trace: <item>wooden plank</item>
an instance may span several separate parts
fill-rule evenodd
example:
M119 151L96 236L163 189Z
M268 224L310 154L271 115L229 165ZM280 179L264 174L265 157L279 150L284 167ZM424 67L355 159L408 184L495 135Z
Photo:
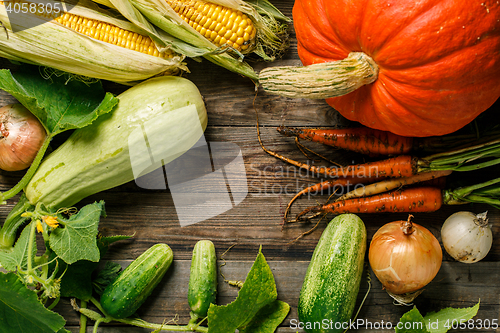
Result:
M103 219L100 230L103 235L126 234L135 234L134 240L129 242L127 250L111 251L109 256L117 256L117 259L127 259L144 250L155 241L167 241L181 258L186 259L190 257L189 249L193 241L203 238L211 238L222 250L234 243L242 244L241 251L238 247L233 250L243 259L249 259L253 256L246 253L246 246L256 249L261 244L267 245L272 259L289 260L308 260L327 221L322 222L316 232L293 244L288 244L314 226L303 223L290 225L282 231L280 226L286 205L297 191L318 181L315 177L310 177L262 152L255 138L255 130L251 128L229 127L212 128L207 134L207 141L222 141L226 138L241 147L244 160L249 194L241 204L222 214L191 226L180 228L171 193L167 190L144 190L132 182L111 190L96 194L83 201L81 205L98 200L106 201L107 218ZM475 205L471 207L444 207L437 212L415 214L414 221L427 227L439 238L440 225L450 213L467 208L477 212L488 210L494 235L498 234L500 216L499 212L485 205ZM382 224L395 220L407 218L407 214L372 214L361 216L367 226L369 239ZM327 195L318 196L305 196L297 201L293 207L292 214L296 213L307 207L326 201ZM276 143L268 139L271 148L297 158L302 158L291 142ZM20 173L15 177L2 172L0 178L3 190L10 188L20 177ZM498 261L500 254L500 244L496 241L486 261ZM6 216L17 200L17 197L4 206L0 206L0 213ZM262 133L270 138L278 138L273 128L266 128Z
M456 307L470 307L480 300L481 304L477 319L499 319L499 304L500 286L489 286L489 281L498 281L500 276L498 263L482 262L472 265L445 262L435 279L427 286L422 294L413 303L423 314L449 306ZM189 319L189 309L187 300L190 260L175 260L161 283L138 313L141 318L149 322L160 323L177 315L179 324L185 324ZM297 306L302 280L308 267L309 261L268 261L275 278L279 299L291 305L291 311L281 326L283 332L298 331L290 329L298 326ZM353 332L366 330L368 325L382 325L382 321L396 326L401 316L413 307L394 305L392 300L382 288L375 276L371 273L371 289L357 317L366 324L362 327L358 320L359 328ZM252 266L252 261L227 260L225 265L220 268L220 272L229 280L243 280ZM219 275L218 304L228 304L236 298L238 289L225 283ZM68 321L68 326L78 326L78 320L76 313L72 311L65 300L56 308ZM365 272L358 298L359 306L368 289ZM100 331L104 333L113 333L117 331L105 324ZM142 332L142 330L129 329L122 332ZM117 261L124 267L131 261ZM264 249L264 255L268 252Z
M127 250L111 251L109 256L117 256L117 259L129 259L156 241L167 241L181 258L186 259L190 257L189 251L193 241L203 238L212 239L222 250L234 243L242 245L241 249L237 247L233 250L242 259L249 259L254 255L246 253L246 246L255 249L261 244L267 246L273 259L286 260L308 260L327 220L322 221L317 231L294 244L288 244L311 228L313 224L302 223L290 225L282 231L280 226L286 205L296 192L305 187L319 180L262 152L256 139L255 129L246 127L211 127L207 133L207 142L232 142L241 148L245 166L245 173L249 193L242 203L220 215L190 226L180 228L176 211L170 190L150 190L142 189L133 182L92 196L83 201L81 205L98 200L106 201L107 218L103 219L100 230L103 235L126 234L135 234L134 240L129 242ZM437 212L415 214L414 221L427 227L439 238L440 226L447 216L458 210L471 209L476 212L488 210L494 235L498 234L500 213L485 204L462 207L444 207ZM270 148L298 159L304 159L290 140L281 141L273 127L262 129ZM407 214L372 214L361 216L367 226L369 238L385 223L395 220L407 218ZM327 200L327 195L305 196L293 204L292 215L305 208ZM15 178L8 173L0 173L0 181L3 190L11 187L21 177L19 172ZM491 251L485 260L497 262L500 257L500 244L495 242ZM1 216L6 216L16 202L17 198L0 207ZM339 160L345 160L349 154L338 152L331 154ZM451 260L446 255L444 260Z
M104 199L108 216L99 224L102 235L135 234L133 239L113 244L104 259L118 261L124 266L154 243L165 242L171 246L175 255L174 265L153 297L139 312L144 318L159 323L178 314L181 323L187 322L188 312L186 297L190 256L195 242L200 239L210 239L215 243L218 257L231 245L236 244L225 256L228 264L221 269L230 279L243 279L250 267L260 245L275 275L279 298L289 303L293 308L277 333L301 331L289 327L293 319L297 319L297 303L302 280L315 246L328 219L322 221L316 231L296 242L292 241L312 228L313 224L293 224L282 230L280 225L285 207L295 192L318 181L317 177L304 173L264 153L256 138L256 110L259 116L263 141L267 148L293 158L304 161L304 157L296 148L292 139L282 137L275 131L275 126L342 127L354 125L321 100L291 99L268 94L249 80L216 66L205 60L200 63L187 59L191 72L183 75L197 85L205 100L210 123L205 134L207 142L231 142L241 149L244 162L249 193L243 202L225 213L190 226L180 228L171 190L146 190L132 182L87 198L81 204ZM499 279L500 243L495 241L490 254L482 261L471 266L453 261L445 252L443 265L438 275L414 303L423 313L450 306L460 307L469 306L481 299L481 305L477 319L498 319L500 314ZM395 324L408 307L395 306L372 274L372 288L358 317L377 324L383 320ZM428 227L440 240L439 227L446 217L458 210L489 211L494 237L500 233L500 212L485 205L466 206L460 207L444 207L436 213L415 214L414 221ZM267 66L300 65L295 37L292 25L290 48L282 58L272 63L264 62L252 63L258 71ZM407 218L407 214L372 214L362 216L367 227L369 240L380 226L390 221ZM306 143L310 147L342 164L356 163L367 159L362 156ZM78 332L78 315L71 310L68 299L63 299L56 309L68 320L68 330ZM0 192L10 188L22 177L23 172L0 172ZM294 205L293 213L326 200L328 195L303 197ZM236 297L237 290L221 281L218 303L227 304ZM101 333L140 333L152 331L111 324L102 328ZM293 1L287 0L272 1L286 15L291 17ZM105 90L118 94L129 87L104 81ZM17 200L17 196L0 208L0 218L4 219ZM16 102L12 96L0 90L0 105ZM498 119L497 108L484 113L494 121ZM53 147L63 142L69 132L54 138ZM6 60L0 60L1 68L17 68ZM367 288L364 280L358 300L359 302ZM376 332L395 332L377 328ZM376 331L372 329L360 329L355 331ZM38 245L42 248L41 238Z

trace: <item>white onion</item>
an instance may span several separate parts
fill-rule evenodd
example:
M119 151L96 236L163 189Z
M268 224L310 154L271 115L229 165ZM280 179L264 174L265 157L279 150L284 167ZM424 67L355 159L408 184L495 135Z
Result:
M0 169L7 171L16 171L25 169L30 166L36 156L46 137L46 132L43 126L35 116L21 104L12 104L0 108Z
M468 263L474 263L479 261L487 255L491 248L493 239L491 230L486 216L487 212L480 214L476 214L466 211L461 211L453 214L445 220L441 230L441 236L444 247L447 253L455 259L461 262Z

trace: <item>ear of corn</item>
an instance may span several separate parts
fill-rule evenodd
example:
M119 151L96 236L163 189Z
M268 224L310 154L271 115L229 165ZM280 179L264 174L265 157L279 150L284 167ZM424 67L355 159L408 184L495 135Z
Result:
M139 34L139 33L123 29L111 24L87 18L67 12L60 16L51 15L49 18L70 29L94 39L107 43L108 43L157 57L166 58L172 58L175 54L169 50L160 52L150 37Z
M162 49L169 49L188 57L196 58L203 55L206 51L202 50L175 37L155 28L153 24L146 19L138 9L134 7L132 3L128 1L117 1L113 4L110 0L95 0L94 2L112 9L118 12L126 18L130 22L153 38L157 45ZM85 0L79 0L79 4L82 2L88 6L89 1ZM89 4L93 4L91 0Z
M116 9L134 24L141 24L136 13L131 13L130 9L124 8L123 3L132 4L135 10L139 12L152 24L167 34L190 45L199 51L202 56L216 64L238 73L249 77L257 81L258 77L252 67L243 60L244 56L252 52L266 60L271 61L288 46L287 41L287 29L286 22L290 20L282 14L266 0L262 0L252 3L239 0L177 0L93 0ZM185 50L184 54L190 57L189 50Z
M8 17L5 6L6 2L0 1L0 20L6 29L0 32L0 56L19 61L50 67L78 75L124 83L129 83L146 79L153 76L163 74L173 74L186 69L182 62L184 56L165 48L158 48L153 40L134 25L129 22L115 18L95 9L77 5L71 11L57 17L53 15L36 15L29 12L25 14L21 12L15 14L23 16L17 18L16 23L11 23ZM20 25L13 30L11 24ZM21 25L29 23L29 29ZM39 20L35 26L33 20Z
M168 9L170 14L169 18L174 19L185 26L190 22L182 23L184 19L176 9L176 2L189 3L193 3L189 6L198 6L203 8L200 20L209 19L211 15L210 10L215 11L215 8L221 8L222 16L227 19L225 36L227 41L226 43L215 42L214 44L220 48L229 47L236 51L240 51L239 56L253 52L266 60L271 61L281 54L288 46L287 22L291 21L279 12L269 1L265 0L254 1L232 0L128 0L135 2L152 2L159 6L163 6ZM230 38L236 38L243 32L250 34L249 42L245 37L243 41L252 45L247 49L242 50L238 49L238 44L234 48L234 43ZM242 29L240 24L244 24L243 21L247 21L248 24ZM171 33L170 29L165 31ZM193 28L199 32L194 26ZM208 39L213 42L209 37Z
M256 29L252 20L245 14L238 10L219 5L201 0L165 0L170 7L187 23L199 33L217 46L220 47L230 47L244 54L252 51L256 43Z

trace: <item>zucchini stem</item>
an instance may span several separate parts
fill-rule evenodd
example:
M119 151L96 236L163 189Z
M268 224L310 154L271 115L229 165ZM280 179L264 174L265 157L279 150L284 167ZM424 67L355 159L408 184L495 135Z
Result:
M5 205L5 201L13 197L23 190L27 185L34 175L38 168L40 164L52 138L52 135L47 135L44 141L35 158L25 174L21 180L12 188L5 192L1 193L1 202Z
M53 302L48 306L47 307L48 310L52 310L59 302L60 301L60 297L58 297L53 300L55 301L51 301Z
M17 231L19 228L28 218L21 216L22 214L31 209L35 207L30 204L25 195L23 194L18 202L8 215L0 231L0 249L5 250L13 249L12 248L15 242L17 235Z
M80 326L79 333L86 333L87 327L87 317L82 313L80 313ZM81 300L80 307L81 308L87 308L87 301Z
M98 333L98 329L99 325L101 322L105 322L104 318L100 318L96 320L94 325L93 328L93 333Z
M199 326L199 324L190 322L189 324L184 326L176 325L170 325L150 323L138 318L131 318L117 319L110 316L106 314L98 300L94 298L91 298L91 302L106 316L103 318L99 318L94 325L95 331L100 322L106 322L115 321L134 326L150 329L157 331L165 331L188 332L195 332L208 333L208 328L203 326Z
M27 262L27 270L28 274L32 274L33 273L33 269L32 265L33 265L31 254L33 250L34 242L33 240L35 237L36 224L33 220L30 224L30 232L28 244L28 248L27 253L28 253Z

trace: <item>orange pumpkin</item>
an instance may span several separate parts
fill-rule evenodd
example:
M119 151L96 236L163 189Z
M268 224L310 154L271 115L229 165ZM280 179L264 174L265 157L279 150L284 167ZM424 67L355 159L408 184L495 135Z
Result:
M461 128L491 106L500 96L500 3L496 0L441 0L296 0L293 9L293 20L298 42L298 53L303 65L307 65L332 62L346 58L351 52L362 52L369 56L378 67L378 75L372 83L368 83L345 95L325 99L329 104L347 118L361 123L366 126L406 136L430 136L451 133Z

